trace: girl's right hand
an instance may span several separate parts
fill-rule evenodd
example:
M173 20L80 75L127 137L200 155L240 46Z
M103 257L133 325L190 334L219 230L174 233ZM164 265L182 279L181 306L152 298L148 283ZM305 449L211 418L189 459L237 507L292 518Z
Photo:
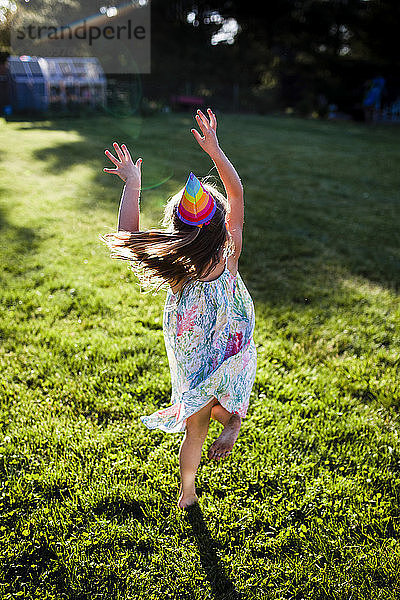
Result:
M196 140L204 151L211 156L219 150L219 146L216 132L217 122L214 114L209 107L207 110L209 117L209 121L199 108L195 117L204 137L201 136L196 129L190 129Z
M140 190L141 184L141 168L142 158L137 159L136 163L133 162L130 154L125 144L121 144L121 149L116 141L112 144L118 156L119 160L108 150L105 150L106 156L113 162L117 169L104 168L103 171L109 173L118 175L125 183L129 178L129 183L133 185L136 189Z

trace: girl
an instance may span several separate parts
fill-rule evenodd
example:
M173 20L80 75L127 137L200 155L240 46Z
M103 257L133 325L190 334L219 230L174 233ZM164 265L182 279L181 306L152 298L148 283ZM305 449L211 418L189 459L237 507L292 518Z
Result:
M198 109L196 119L203 136L195 129L191 129L195 139L214 162L226 190L226 197L209 183L201 182L191 172L186 184L165 206L163 225L165 230L139 231L139 199L141 183L141 157L134 163L126 146L113 143L118 158L106 149L105 154L115 164L115 169L104 168L105 172L116 174L125 182L119 210L118 232L100 236L112 251L111 257L131 260L131 267L146 287L156 279L167 288L163 317L163 332L171 374L172 404L149 415L142 416L141 421L150 429L158 428L166 432L185 432L179 452L181 482L178 507L185 508L198 501L195 485L195 477L201 458L202 449L212 417L223 425L222 432L209 448L208 457L215 460L223 459L230 453L239 434L242 419L246 415L256 372L257 354L253 337L255 318L253 301L238 271L238 262L242 247L242 233L244 221L243 189L238 174L219 146L216 133L217 123L215 114L208 108L208 118Z

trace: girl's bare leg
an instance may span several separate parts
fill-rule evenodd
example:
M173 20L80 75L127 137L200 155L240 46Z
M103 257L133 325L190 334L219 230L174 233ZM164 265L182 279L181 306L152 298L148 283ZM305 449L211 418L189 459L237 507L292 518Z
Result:
M231 412L227 411L219 402L213 406L211 412L211 418L218 421L219 422L223 425L225 426L231 416Z
M211 412L212 407L217 401L215 397L211 401L199 411L188 417L186 424L186 429L182 443L179 451L180 473L181 479L180 494L178 504L178 508L184 508L198 501L195 486L195 477L201 458L202 448L208 431Z
M213 443L210 447L208 453L208 457L211 459L219 460L226 457L231 451L238 437L241 425L241 418L238 414L233 414L226 410L221 404L217 403L212 407L211 416L214 419L220 422L224 427L224 428L220 435Z

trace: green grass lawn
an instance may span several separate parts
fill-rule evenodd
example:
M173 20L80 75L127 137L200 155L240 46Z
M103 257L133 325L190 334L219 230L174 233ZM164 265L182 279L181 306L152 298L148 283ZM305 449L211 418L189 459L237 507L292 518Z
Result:
M245 232L239 269L255 303L258 369L247 416L232 455L219 465L207 459L206 450L221 428L212 421L198 475L199 508L186 514L176 508L179 484L178 451L182 435L148 430L138 418L170 403L170 375L161 327L165 293L144 294L124 261L112 261L97 235L115 229L122 181L101 171L108 162L103 152L115 140L127 144L135 158L143 156L142 228L159 227L165 200L185 183L189 170L202 178L213 166L189 132L195 123L191 115L169 114L116 121L108 117L51 121L0 121L1 195L0 232L1 238L1 450L0 597L48 600L158 599L394 600L400 597L400 445L399 441L400 277L400 153L399 128L249 115L219 115L219 143L238 169L245 188Z

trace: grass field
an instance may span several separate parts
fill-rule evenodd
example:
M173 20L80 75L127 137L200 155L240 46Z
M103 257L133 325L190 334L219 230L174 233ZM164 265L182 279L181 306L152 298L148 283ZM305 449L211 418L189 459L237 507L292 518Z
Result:
M400 595L400 445L399 441L400 287L400 149L398 128L248 115L219 115L219 143L238 169L245 188L245 233L239 269L255 303L258 369L247 416L232 455L219 465L207 459L206 450L221 428L212 421L197 481L200 500L198 509L186 514L176 508L179 482L178 451L182 436L147 430L138 418L170 403L170 375L161 326L165 293L143 294L126 263L112 260L97 235L115 229L122 182L101 171L108 162L103 152L115 140L126 143L135 157L143 156L142 228L159 227L165 200L183 185L190 170L201 178L213 167L189 131L195 123L189 114L169 114L116 121L108 117L51 121L0 121L1 175L1 373L0 597L49 600L148 599L396 600Z

